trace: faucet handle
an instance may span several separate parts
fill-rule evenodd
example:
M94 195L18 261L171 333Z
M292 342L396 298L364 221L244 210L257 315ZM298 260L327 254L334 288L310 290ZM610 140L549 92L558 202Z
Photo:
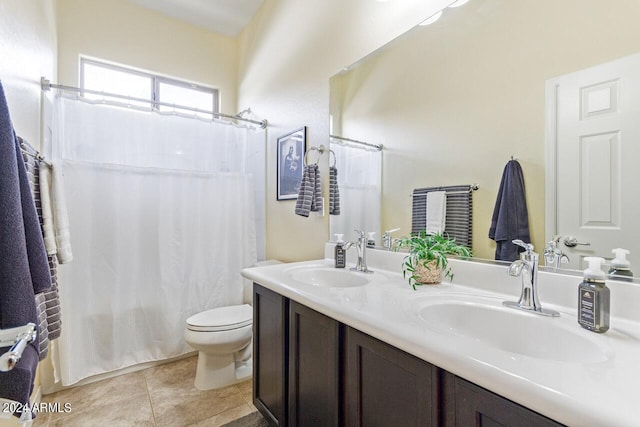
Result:
M390 234L400 230L400 228L395 228L388 230L384 231L384 235L390 235Z
M519 239L514 239L516 240L512 240L512 243L519 246L523 247L526 251L527 255L531 255L533 252L534 247L532 244L523 242L523 241Z
M355 232L358 233L360 238L364 238L365 236L365 232L357 229L354 229Z

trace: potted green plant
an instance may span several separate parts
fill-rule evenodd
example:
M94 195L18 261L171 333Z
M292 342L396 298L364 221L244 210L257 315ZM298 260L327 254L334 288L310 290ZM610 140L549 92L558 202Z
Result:
M455 239L449 238L441 234L427 234L424 230L416 235L400 238L398 241L398 248L407 248L410 252L404 259L402 267L403 271L403 275L409 282L415 290L417 285L428 284L439 284L442 280L442 274L452 280L453 276L451 269L448 265L447 255L455 255L463 257L467 257L471 256L471 250L465 246L459 245L455 243Z

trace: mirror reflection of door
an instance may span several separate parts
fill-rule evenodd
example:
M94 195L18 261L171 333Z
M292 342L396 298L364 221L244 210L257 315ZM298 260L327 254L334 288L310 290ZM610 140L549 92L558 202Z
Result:
M555 141L555 165L547 165L555 168L555 194L556 214L554 235L561 235L560 248L569 258L568 268L584 269L584 256L598 256L611 259L613 248L632 248L637 246L637 240L640 235L640 222L636 216L640 211L640 191L632 174L636 175L640 156L640 53L553 79L547 82L547 135L551 143L548 148L552 149ZM631 268L640 271L640 253L629 254ZM563 243L566 239L573 237L575 245ZM554 218L548 218L553 225Z

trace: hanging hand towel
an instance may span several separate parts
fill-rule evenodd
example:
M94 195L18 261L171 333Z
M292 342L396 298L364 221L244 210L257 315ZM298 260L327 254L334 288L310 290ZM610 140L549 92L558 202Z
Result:
M47 323L48 335L49 341L53 341L59 337L61 333L61 323L60 304L57 277L57 264L55 256L49 256L48 258L52 281L50 290L45 292L46 305Z
M44 240L46 250L48 255L55 255L57 252L53 214L53 208L51 198L51 170L45 165L40 168L39 178L42 216Z
M48 329L46 305L46 301L45 292L36 294L35 299L37 314L37 323L39 343L39 359L40 361L45 359L48 353L49 342Z
M322 204L322 197L321 180L317 164L314 164L305 166L297 200L295 208L295 213L301 216L308 217L310 212L320 211Z
M340 196L338 184L337 173L337 168L334 166L330 166L329 171L329 211L330 215L340 215Z
M488 236L496 242L495 260L513 261L518 259L519 247L513 244L512 240L519 239L527 243L531 241L528 222L528 214L524 180L522 168L516 160L511 160L505 166L492 218L492 221Z
M57 251L57 257L60 264L64 264L72 261L73 257L71 249L69 230L68 216L64 191L64 187L63 178L58 164L52 165L51 195L51 199L53 210L53 219Z
M427 215L426 220L426 234L442 234L445 228L446 214L446 191L433 191L426 194L426 211Z

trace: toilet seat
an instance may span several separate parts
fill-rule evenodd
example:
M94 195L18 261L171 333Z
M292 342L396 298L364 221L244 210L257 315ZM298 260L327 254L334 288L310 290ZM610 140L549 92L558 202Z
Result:
M240 328L252 325L252 320L253 310L251 305L244 304L242 305L230 306L211 309L194 315L190 317L186 321L187 325L187 329L200 332L207 332L226 331Z

